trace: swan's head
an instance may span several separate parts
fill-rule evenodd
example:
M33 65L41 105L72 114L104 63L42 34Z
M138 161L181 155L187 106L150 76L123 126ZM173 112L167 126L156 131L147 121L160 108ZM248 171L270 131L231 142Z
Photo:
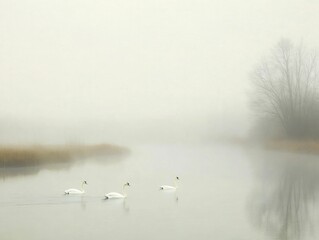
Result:
M88 185L87 181L83 181L83 185L84 184Z
M123 185L125 186L131 186L129 182L128 182Z
M176 176L176 180L180 180L178 176Z

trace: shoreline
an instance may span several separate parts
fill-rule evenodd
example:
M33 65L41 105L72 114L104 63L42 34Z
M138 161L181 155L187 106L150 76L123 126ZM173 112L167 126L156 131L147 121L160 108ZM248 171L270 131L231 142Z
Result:
M130 152L128 148L123 147L115 145L107 144L96 144L92 145L26 145L22 146L10 145L0 145L0 168L13 167L20 167L37 166L46 164L63 163L69 162L77 160L84 160L90 157L109 157L125 155Z
M253 147L262 148L265 150L282 151L298 153L304 153L308 154L319 155L319 140L301 139L303 140L283 139L274 139L262 140L258 139L240 138L224 138L226 139L222 139L222 142L229 144L233 144L238 145L245 147Z
M285 139L281 140L275 140L267 141L263 144L267 150L268 149L280 151L286 151L298 153L305 153L317 155L319 154L319 141L311 140L294 140Z

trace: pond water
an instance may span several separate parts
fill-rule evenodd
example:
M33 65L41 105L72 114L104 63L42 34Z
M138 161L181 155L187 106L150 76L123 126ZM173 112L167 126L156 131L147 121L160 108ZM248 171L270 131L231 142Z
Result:
M218 239L222 240L273 239L316 239L319 220L317 208L317 195L319 183L319 159L315 156L273 152L232 145L145 145L132 147L132 153L124 159L119 159L115 161L91 159L71 165L59 165L46 168L0 169L0 239L30 239L34 240L53 239L128 239ZM126 181L132 185L127 189L128 197L124 199L115 199L104 200L105 193L115 191L121 192L122 186ZM64 195L64 190L71 187L80 188L83 180L87 180L86 193L82 196L72 196ZM180 178L177 191L160 191L159 186L165 184L172 185L176 175Z

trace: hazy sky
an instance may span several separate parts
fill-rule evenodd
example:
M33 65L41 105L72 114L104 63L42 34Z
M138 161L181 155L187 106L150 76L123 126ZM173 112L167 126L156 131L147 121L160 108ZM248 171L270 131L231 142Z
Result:
M210 127L209 131L216 131L229 128L228 123L234 121L241 124L232 127L236 129L247 129L249 116L247 93L249 86L248 76L254 65L264 55L283 37L314 47L319 47L319 33L316 28L319 21L319 2L312 0L301 1L259 0L219 0L96 0L92 1L84 0L0 0L0 117L1 121L24 120L29 123L49 122L53 125L75 125L101 123L115 124L140 125L163 121L178 126L200 125L204 128Z

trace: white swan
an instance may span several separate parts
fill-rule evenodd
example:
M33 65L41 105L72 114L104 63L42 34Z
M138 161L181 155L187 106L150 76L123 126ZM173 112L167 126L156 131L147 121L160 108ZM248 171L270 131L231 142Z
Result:
M176 177L174 181L174 186L164 185L160 186L160 190L176 190L178 186L177 187L177 182L180 180L179 177Z
M77 189L71 189L73 188L65 190L65 194L84 194L85 192L83 186L88 184L87 181L83 181L81 186L81 190Z
M123 193L121 194L122 193L112 192L108 193L105 195L105 199L110 199L115 198L117 199L122 198L126 198L127 196L126 192L125 191L125 187L127 186L131 186L128 182L124 184L123 187Z

